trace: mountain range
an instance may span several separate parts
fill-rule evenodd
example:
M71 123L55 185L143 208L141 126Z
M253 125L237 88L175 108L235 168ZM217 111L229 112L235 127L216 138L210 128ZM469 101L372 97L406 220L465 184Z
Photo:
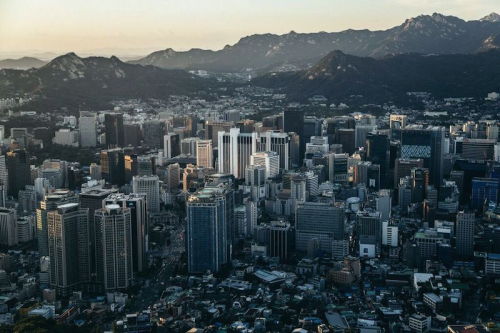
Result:
M0 98L5 97L20 96L27 94L34 96L38 103L52 107L79 105L85 103L89 106L97 106L104 105L114 99L127 98L165 98L173 94L189 94L202 91L211 87L214 81L200 78L181 70L167 70L152 66L144 66L125 63L116 57L107 58L101 57L94 57L82 58L73 53L57 57L47 64L37 69L22 70L6 69L0 70Z
M46 64L46 62L34 57L21 57L23 58L15 59L8 59L0 60L0 69L19 69L21 70L33 68L37 68L41 67Z
M386 57L379 59L349 55L339 51L333 51L312 67L303 71L280 73L269 73L252 80L254 85L277 89L286 93L290 99L301 101L316 95L326 96L331 102L345 102L350 99L360 100L366 103L383 103L388 101L403 102L408 100L407 92L423 91L432 93L435 97L473 97L484 98L488 92L500 91L500 50L490 50L475 54L452 54L436 55L404 54Z
M423 15L407 20L400 25L386 30L373 31L367 30L347 30L339 32L298 33L292 32L283 35L267 34L252 35L241 39L234 45L228 45L217 51L194 49L188 51L178 52L170 48L152 53L145 57L131 62L135 64L150 65L170 69L199 69L217 72L238 72L251 71L258 72L292 70L308 68L332 51L337 50L357 56L380 58L388 55L408 53L439 54L450 54L457 53L468 54L500 47L500 14L492 13L479 20L466 21L456 17L435 13L431 15Z

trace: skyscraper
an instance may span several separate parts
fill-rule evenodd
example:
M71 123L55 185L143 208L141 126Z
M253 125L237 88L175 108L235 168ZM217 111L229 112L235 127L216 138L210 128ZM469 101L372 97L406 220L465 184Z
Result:
M120 186L125 184L125 157L123 149L115 148L116 149L103 150L100 154L100 161L102 177L110 184Z
M198 167L213 168L213 152L212 141L210 140L199 140L197 141L196 142L196 151L197 165Z
M407 158L412 159L421 158L424 162L424 167L428 168L430 173L430 184L440 187L443 177L444 134L444 128L436 126L424 128L422 125L413 125L412 126L408 126L403 129L401 138L402 142L401 149L401 158Z
M267 192L266 189L266 170L264 166L260 165L252 165L247 167L246 171L245 180L245 184L248 190L253 201L258 202L266 197Z
M16 198L17 198L19 191L24 189L26 185L31 184L30 159L28 152L22 148L17 150L6 152L6 162L8 173L8 194Z
M162 140L165 130L165 123L161 121L157 120L151 120L143 123L142 125L142 129L144 144L149 147L154 148L161 148L162 144Z
M107 204L104 208L95 211L96 241L97 272L98 280L103 284L105 291L125 289L130 286L133 278L133 258L132 243L131 220L131 209L123 207L117 204Z
M266 178L270 178L274 177L279 174L279 155L275 152L270 151L266 152L257 152L251 155L250 160L250 165L260 165L265 167L266 173Z
M305 145L306 141L304 135L304 112L297 108L288 108L282 113L283 125L282 129L284 133L295 132L299 137L299 157L300 161L303 158L305 150Z
M46 256L49 254L48 241L48 228L47 215L49 211L56 210L58 205L62 205L68 203L78 203L78 198L73 192L66 190L58 190L46 196L39 204L39 207L36 211L36 226L37 232L36 232L38 243L38 249L40 256Z
M380 165L380 172L381 188L387 188L390 183L388 180L389 164L390 160L389 153L389 147L390 145L389 138L385 135L377 133L368 133L366 137L366 159L374 164Z
M332 240L344 240L344 207L339 205L333 205L326 203L321 203L305 202L297 204L295 217L296 237L296 249L300 251L306 251L311 240L316 239L319 241L320 249L329 255L332 251Z
M177 134L169 133L164 136L164 147L163 145L164 152L164 156L169 159L177 156L180 155L180 139L179 134Z
M279 168L283 170L287 170L290 168L291 150L291 139L290 134L272 131L267 131L260 134L258 142L258 151L269 151L276 152L279 157Z
M332 153L328 155L329 180L332 182L343 183L348 182L348 164L349 154L338 154Z
M159 180L158 176L134 176L132 181L133 185L133 193L146 194L148 212L152 213L156 213L160 211L160 199Z
M248 165L250 165L250 156L257 151L257 133L240 133L240 129L236 128L231 128L229 133L227 132L219 132L218 147L218 171L221 173L229 173L233 175L237 178L244 178L245 170Z
M130 209L131 221L131 234L133 265L133 270L136 272L142 272L147 266L147 259L146 255L148 248L148 220L146 200L146 195L133 193L127 195L119 193L121 194L113 194L104 200L104 206L111 204L117 204L124 208Z
M474 238L475 216L474 212L467 212L461 211L457 213L456 220L456 252L459 258L463 258L465 259L473 257L474 247Z
M216 273L222 266L230 261L230 247L231 239L230 235L231 231L229 217L229 210L227 197L232 191L227 185L221 184L219 186L207 187L194 195L190 196L187 203L187 243L188 271L191 273L203 273L209 270Z
M123 115L120 113L107 113L104 120L105 126L105 136L106 144L108 148L119 147L124 147L124 134Z
M80 289L81 285L89 282L91 273L91 260L88 209L81 209L78 203L68 203L58 206L56 210L51 211L47 213L49 255L50 259L50 271L49 271L51 287L55 289L58 294L62 296L68 296L72 291Z
M17 244L17 228L16 224L17 218L16 210L7 208L0 208L0 245L10 247L8 246L13 246Z
M95 147L97 143L97 119L96 114L91 112L85 111L81 111L79 121L80 143L80 147Z

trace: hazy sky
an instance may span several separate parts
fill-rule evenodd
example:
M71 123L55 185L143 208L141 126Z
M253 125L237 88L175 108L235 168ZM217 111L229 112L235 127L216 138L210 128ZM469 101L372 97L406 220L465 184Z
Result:
M193 47L219 49L228 44L234 44L240 37L256 33L284 33L294 30L298 32L336 31L353 28L385 29L399 24L409 17L436 12L458 16L465 19L477 19L494 11L500 11L500 0L0 0L0 55L31 55L44 52L60 53L74 51L81 54L92 53L106 55L139 55L160 49L171 47L177 50L184 50Z

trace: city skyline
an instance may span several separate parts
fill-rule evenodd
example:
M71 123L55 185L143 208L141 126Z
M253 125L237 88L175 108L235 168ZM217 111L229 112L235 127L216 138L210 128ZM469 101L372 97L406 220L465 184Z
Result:
M283 34L293 30L297 32L331 32L353 29L383 30L399 25L406 19L423 14L440 13L459 17L465 20L475 20L499 9L495 0L468 0L424 1L417 4L408 0L383 0L376 3L366 0L357 0L348 4L338 0L332 1L275 0L271 2L239 1L235 3L225 0L202 3L194 1L149 0L141 3L119 2L115 0L98 3L94 0L67 3L57 0L48 0L43 2L3 0L0 4L0 57L37 56L48 59L59 54L73 51L83 55L115 55L125 57L142 56L153 51L169 48L181 51L196 48L218 50L229 44L233 44L245 36L264 33Z

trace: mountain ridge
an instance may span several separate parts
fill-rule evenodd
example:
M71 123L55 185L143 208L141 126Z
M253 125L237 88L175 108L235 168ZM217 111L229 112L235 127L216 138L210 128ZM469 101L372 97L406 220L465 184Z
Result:
M496 44L495 36L500 33L500 15L492 13L478 20L466 21L454 16L433 13L432 15L421 15L405 20L402 24L385 30L349 29L338 32L298 33L294 31L280 35L268 33L251 35L240 38L238 42L216 51L197 49L178 52L170 48L152 53L143 58L130 62L135 64L152 65L164 68L189 69L201 69L217 72L239 72L252 71L256 72L279 71L281 67L295 67L302 69L309 67L333 50L340 50L349 54L379 58L387 55L418 52L428 54L473 53L492 48L499 48L500 44Z

